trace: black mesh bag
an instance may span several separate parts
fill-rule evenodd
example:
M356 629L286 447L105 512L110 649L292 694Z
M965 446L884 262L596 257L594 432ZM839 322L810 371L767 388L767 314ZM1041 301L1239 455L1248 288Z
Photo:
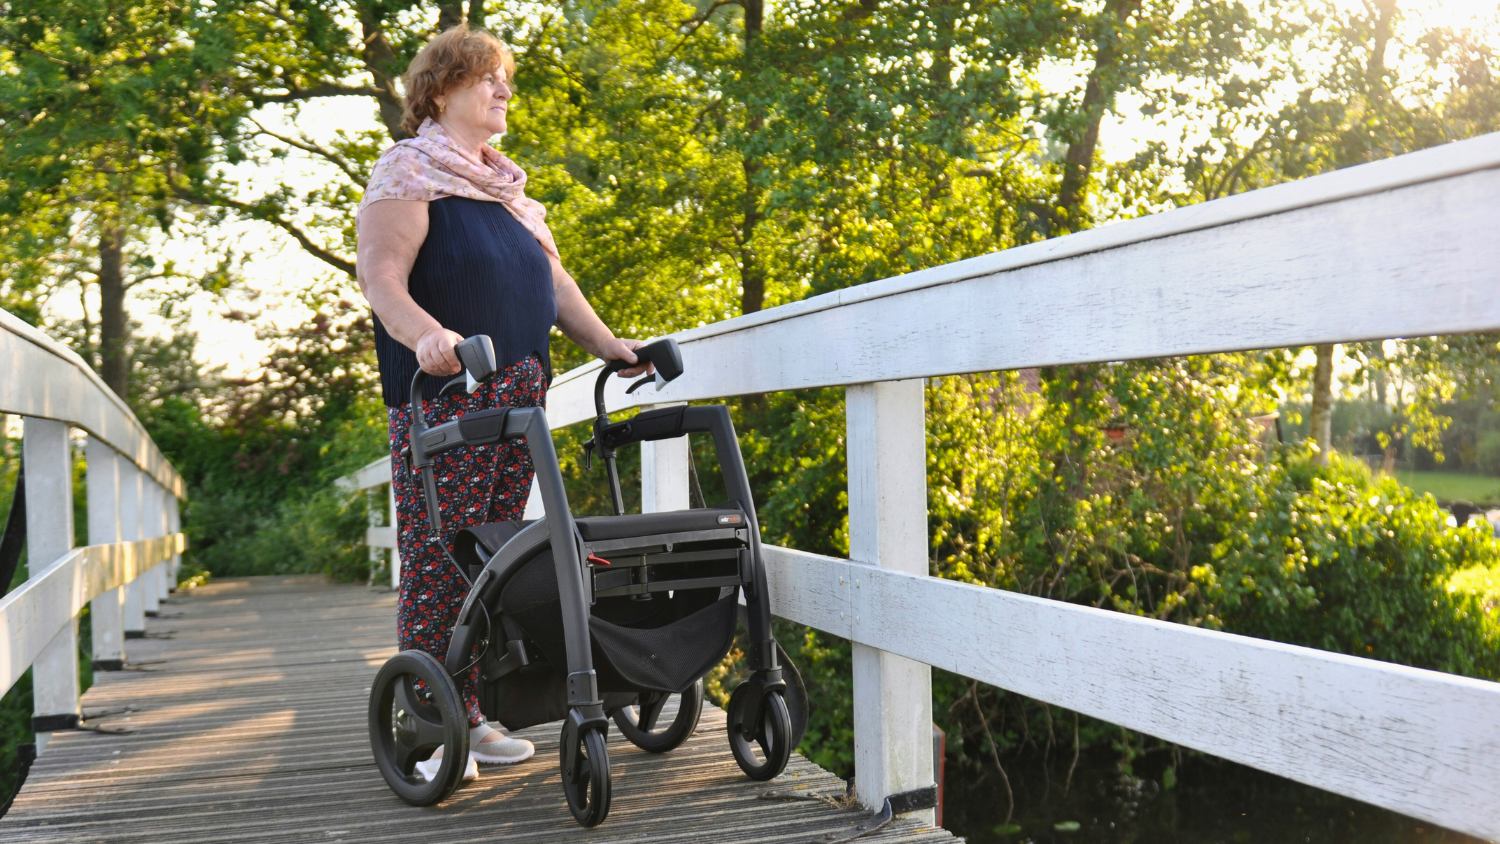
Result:
M600 599L594 607L590 621L594 666L601 692L633 693L639 691L681 692L723 659L732 644L738 607L734 592L716 587L656 594L647 602L624 597ZM524 565L505 586L501 596L501 610L519 626L552 666L566 666L566 652L552 555L546 551Z

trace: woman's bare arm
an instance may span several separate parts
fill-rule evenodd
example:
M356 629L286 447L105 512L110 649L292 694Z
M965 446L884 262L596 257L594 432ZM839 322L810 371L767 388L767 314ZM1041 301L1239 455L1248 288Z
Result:
M590 354L606 360L623 360L634 363L637 359L632 350L644 345L643 341L617 338L596 314L583 295L576 282L562 266L559 258L550 256L554 290L558 313L557 324L564 334ZM650 370L648 365L634 367L620 372L621 377L630 377Z
M359 216L356 273L362 291L387 332L400 343L414 350L421 368L432 375L457 374L462 368L452 348L464 337L444 328L412 299L408 291L410 271L428 232L427 202L391 199L372 202Z

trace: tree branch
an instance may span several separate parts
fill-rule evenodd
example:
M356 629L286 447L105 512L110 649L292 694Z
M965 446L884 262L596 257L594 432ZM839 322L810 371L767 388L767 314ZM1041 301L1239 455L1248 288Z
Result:
M337 152L323 148L312 142L304 139L296 139L278 134L267 129L251 117L250 121L258 130L258 134L262 134L293 147L324 158L333 164L361 188L365 187L366 181L354 166L345 158Z
M371 86L357 86L326 83L306 88L298 88L291 85L285 94L255 95L255 99L260 103L301 101L318 98L340 96L364 96L377 97L384 93L381 89Z
M353 278L356 274L355 264L314 242L309 235L294 223L278 214L270 213L258 206L224 197L206 198L178 186L173 186L174 193L181 199L191 204L206 207L225 207L234 209L276 226L292 236L305 251Z

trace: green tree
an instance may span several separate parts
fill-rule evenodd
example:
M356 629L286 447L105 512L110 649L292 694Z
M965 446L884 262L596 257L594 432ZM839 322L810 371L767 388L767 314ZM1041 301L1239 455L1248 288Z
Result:
M172 232L180 212L167 187L167 170L204 168L218 137L234 125L239 116L219 85L233 55L224 43L224 10L139 0L106 0L61 4L20 1L7 4L0 30L0 110L7 117L0 125L0 227L7 237L0 258L7 273L7 297L27 302L70 287L83 296L85 289L97 290L96 320L84 295L84 348L109 386L126 397L130 374L127 292L145 282L176 276L174 268L155 259L149 241L152 231ZM227 264L194 283L216 288L226 281Z

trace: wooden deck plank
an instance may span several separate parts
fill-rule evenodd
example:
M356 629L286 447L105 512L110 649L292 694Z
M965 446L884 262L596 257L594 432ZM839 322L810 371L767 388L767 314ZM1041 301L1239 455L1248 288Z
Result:
M515 767L490 766L438 808L418 809L403 804L387 789L372 761L365 724L367 690L380 664L395 651L393 595L306 578L251 578L216 582L173 599L148 625L149 637L129 642L130 670L100 674L82 702L88 725L121 733L80 731L55 734L0 830L5 842L140 842L408 842L416 831L424 842L520 841L657 842L826 842L847 836L866 813L834 806L844 783L797 755L782 778L755 784L740 773L728 752L722 711L708 706L694 738L666 757L643 753L612 730L609 740L615 793L609 820L593 831L576 826L565 807L557 767L557 724L518 732L538 745L537 758ZM955 840L948 833L901 821L859 842L933 844ZM780 799L793 793L828 798L830 802Z

